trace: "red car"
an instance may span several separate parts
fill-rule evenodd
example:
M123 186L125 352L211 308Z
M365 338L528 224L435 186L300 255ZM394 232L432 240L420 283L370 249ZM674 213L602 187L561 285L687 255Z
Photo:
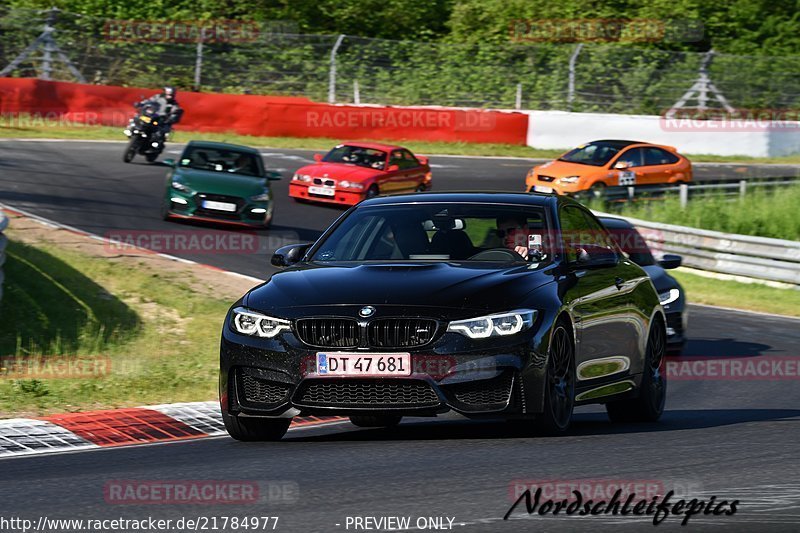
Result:
M294 174L290 183L289 194L291 198L320 202L353 205L364 199L383 194L430 190L432 184L431 171L426 157L414 155L407 149L400 146L357 142L348 142L336 146L324 156L315 153L316 163L301 168Z

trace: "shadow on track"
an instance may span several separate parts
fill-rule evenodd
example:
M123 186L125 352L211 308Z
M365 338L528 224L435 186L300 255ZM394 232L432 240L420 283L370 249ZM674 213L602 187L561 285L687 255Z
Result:
M645 424L612 424L604 413L576 414L570 432L562 438L584 436L625 434L702 429L754 422L763 422L788 420L800 422L800 409L709 409L705 410L681 410L667 411L660 422ZM508 423L503 421L443 420L420 421L415 420L390 429L369 429L300 437L286 436L283 441L304 442L390 441L480 440L530 438L554 439L545 437L536 437L525 423Z

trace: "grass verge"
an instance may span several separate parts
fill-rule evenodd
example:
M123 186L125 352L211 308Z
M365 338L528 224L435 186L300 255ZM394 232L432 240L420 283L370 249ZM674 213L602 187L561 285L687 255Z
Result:
M743 199L711 195L690 199L685 209L681 208L677 194L663 199L606 206L596 202L591 205L595 209L646 220L738 234L793 240L800 240L800 217L797 212L800 201L800 185L793 185L769 191L753 187Z
M686 272L679 270L669 271L683 286L689 303L706 304L796 317L800 317L800 290L773 287L755 283L745 283L729 280L719 280Z
M179 272L162 272L143 263L122 264L49 245L33 246L10 240L5 270L5 292L0 303L0 356L14 356L16 361L37 362L36 370L43 364L56 364L65 356L109 366L99 377L79 372L51 380L47 369L28 380L26 374L0 375L0 417L170 402L215 399L218 362L218 346L221 323L231 301L218 299L190 285Z
M400 143L415 152L422 154L438 154L484 156L495 156L551 159L563 154L564 150L540 149L525 146L506 144L482 144L458 142L427 142L409 140ZM50 124L43 122L23 125L15 118L15 124L10 124L0 117L0 138L49 138L95 140L124 140L119 127ZM291 149L328 150L336 144L347 139L314 138L272 137L251 136L232 133L219 133L197 132L176 130L173 142L186 142L190 140L202 140L221 141L252 146ZM695 162L764 163L800 164L800 154L790 156L763 158L739 156L694 155L690 159ZM398 141L384 140L390 144ZM368 139L379 142L382 140Z

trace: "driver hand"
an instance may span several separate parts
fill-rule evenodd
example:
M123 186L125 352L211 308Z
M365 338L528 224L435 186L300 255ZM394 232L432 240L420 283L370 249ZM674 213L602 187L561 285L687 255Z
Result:
M519 245L514 247L514 249L516 253L517 253L526 259L528 258L528 247Z

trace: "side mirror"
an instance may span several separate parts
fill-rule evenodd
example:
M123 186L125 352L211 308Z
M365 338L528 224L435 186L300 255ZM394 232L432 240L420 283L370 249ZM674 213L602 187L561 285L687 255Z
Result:
M630 163L625 161L619 161L621 162L617 162L614 166L615 169L624 170L630 168Z
M302 244L298 244L288 245L280 248L275 251L271 259L271 264L276 267L281 268L290 266L300 261L313 243L306 243Z
M268 170L267 171L266 169L264 177L269 181L277 181L282 180L282 176L281 176L280 172Z
M314 161L319 162L321 162L323 158L323 155L318 153L315 153L313 156Z
M389 172L395 172L399 170L399 166L395 164L394 165L390 165L387 170Z
M162 163L167 166L174 167L176 166L176 163L174 159L169 158L163 160Z
M660 266L665 269L674 269L679 267L682 263L682 256L673 254L665 254L659 262Z

